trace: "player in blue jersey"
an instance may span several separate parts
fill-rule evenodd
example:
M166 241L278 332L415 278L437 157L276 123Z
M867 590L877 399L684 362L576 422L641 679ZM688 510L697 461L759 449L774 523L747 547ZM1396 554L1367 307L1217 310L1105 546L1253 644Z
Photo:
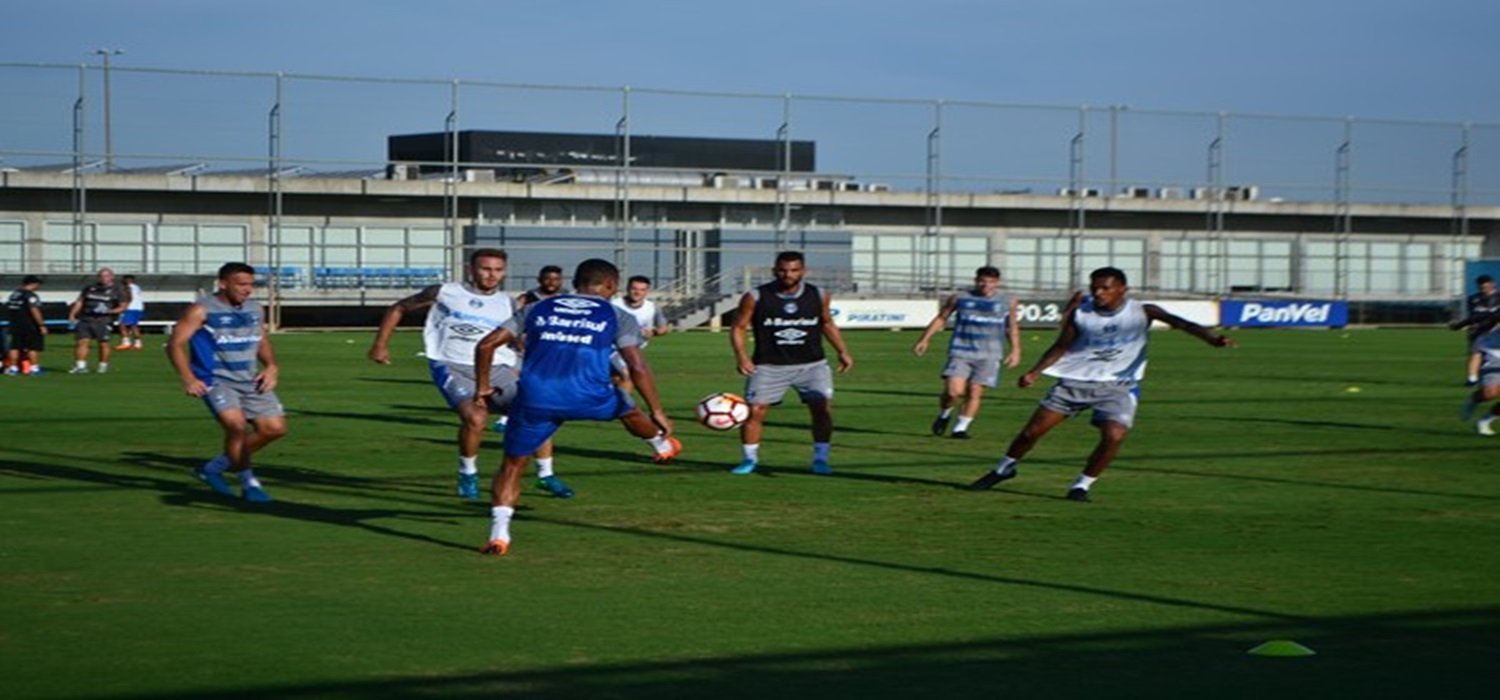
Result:
M1066 310L1064 324L1057 340L1046 350L1033 367L1017 380L1022 389L1034 385L1044 373L1058 379L1058 383L1049 391L1019 434L1013 439L999 464L967 487L971 490L986 490L1017 475L1017 464L1049 431L1070 417L1089 411L1100 436L1083 472L1065 494L1069 501L1090 502L1090 488L1117 455L1132 426L1136 414L1139 385L1145 374L1147 341L1151 322L1158 321L1186 332L1215 347L1234 347L1235 341L1158 307L1129 298L1126 274L1115 267L1095 269L1090 276L1090 297L1076 295Z
M481 552L493 555L506 555L511 543L510 523L520 496L520 480L533 453L568 420L619 420L634 435L650 442L658 464L671 460L681 451L681 444L670 435L674 426L663 410L652 373L639 349L643 336L633 316L609 303L619 287L619 270L607 260L591 259L578 264L573 281L575 293L555 295L528 305L509 321L483 338L475 347L476 402L483 402L493 389L488 382L495 350L521 338L526 353L504 440L505 461L492 483L492 524L489 538ZM641 411L611 380L611 355L618 351L649 413Z
M271 500L252 471L252 454L287 434L285 412L274 391L278 384L279 368L258 302L250 298L255 284L255 270L245 263L231 262L218 269L218 290L188 307L176 323L168 345L168 355L179 376L184 393L203 400L224 431L223 453L196 470L194 474L222 495L235 496L222 475L227 471L238 472L244 500L261 503Z
M911 350L919 357L926 353L931 339L942 329L949 318L954 317L953 334L949 344L948 359L941 376L944 380L944 391L939 397L939 413L932 425L932 434L939 436L943 434L956 408L958 415L952 431L952 438L963 439L969 438L968 429L979 411L985 387L997 387L1002 367L1013 368L1020 364L1021 354L1017 316L1020 302L1015 298L1001 293L1001 271L992 265L977 268L973 289L948 297Z

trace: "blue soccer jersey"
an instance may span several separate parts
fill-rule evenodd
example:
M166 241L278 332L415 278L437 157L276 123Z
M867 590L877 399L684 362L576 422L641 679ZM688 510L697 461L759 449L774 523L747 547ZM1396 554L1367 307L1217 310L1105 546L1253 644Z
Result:
M642 335L634 318L602 298L582 295L561 295L540 301L525 308L515 322L524 325L524 362L519 384L517 402L529 408L559 411L565 415L577 409L591 414L597 407L616 402L618 393L610 375L610 357L617 347L640 346Z

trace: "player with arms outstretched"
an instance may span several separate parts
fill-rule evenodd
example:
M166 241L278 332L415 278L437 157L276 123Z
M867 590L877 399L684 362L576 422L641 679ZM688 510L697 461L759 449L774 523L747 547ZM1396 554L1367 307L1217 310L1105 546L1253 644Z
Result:
M492 483L492 520L490 536L481 553L504 556L510 549L510 524L520 496L520 477L532 455L566 422L576 420L620 420L630 433L651 443L657 463L668 462L681 451L681 443L671 436L673 425L661 406L652 372L638 349L643 338L633 316L609 303L619 286L619 270L607 260L591 259L579 264L573 280L575 293L558 295L527 305L518 315L484 337L475 347L475 373L479 390L474 402L483 402L492 389L489 383L493 351L521 337L526 355L505 436L505 461ZM610 355L618 351L649 413L641 411L611 380Z
M1049 431L1068 418L1091 409L1100 438L1084 470L1065 495L1069 501L1090 502L1090 488L1117 455L1132 426L1146 363L1146 349L1150 325L1155 320L1188 333L1215 347L1234 347L1236 342L1156 306L1127 298L1128 289L1126 273L1114 267L1095 269L1090 276L1090 296L1075 295L1066 312L1064 324L1057 340L1017 382L1022 389L1034 385L1043 373L1058 379L1058 383L1049 391L1019 434L1014 438L997 467L967 486L971 490L985 490L1018 475L1017 464Z

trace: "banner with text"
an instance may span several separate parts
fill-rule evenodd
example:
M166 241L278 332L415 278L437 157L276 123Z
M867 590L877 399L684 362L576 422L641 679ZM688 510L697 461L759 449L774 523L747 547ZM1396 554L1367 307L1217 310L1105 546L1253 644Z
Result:
M1348 303L1340 301L1253 301L1226 300L1221 302L1221 322L1224 326L1243 327L1340 327L1348 325Z
M924 328L937 313L939 303L935 300L891 300L869 299L835 299L831 302L830 311L837 326L841 329L880 328Z

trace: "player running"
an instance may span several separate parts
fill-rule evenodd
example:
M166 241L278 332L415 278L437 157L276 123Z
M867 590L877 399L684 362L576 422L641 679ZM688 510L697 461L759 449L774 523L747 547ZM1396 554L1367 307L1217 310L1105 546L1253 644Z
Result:
M478 457L491 410L504 412L514 394L519 358L510 347L496 347L494 361L500 368L490 374L494 395L488 404L475 402L474 343L513 317L513 301L501 289L509 260L505 251L485 248L471 253L464 281L430 286L391 305L385 314L367 356L376 363L390 365L389 344L393 332L407 312L429 309L423 331L424 349L433 383L451 408L459 415L457 493L462 499L479 500ZM538 452L538 487L564 499L575 493L554 474L550 442Z
M196 476L220 494L232 497L236 494L222 477L226 471L238 472L242 499L251 502L268 502L272 500L252 471L252 455L287 433L284 408L274 392L278 384L279 368L258 302L250 298L254 290L255 276L253 266L233 261L220 267L218 274L218 290L188 307L174 326L167 352L187 395L203 399L224 431L224 452L194 471Z
M1090 296L1074 295L1058 339L1018 381L1020 388L1032 387L1044 373L1059 380L1042 401L1020 433L1014 438L998 466L966 487L971 490L985 490L1018 475L1017 464L1046 433L1066 419L1092 408L1094 423L1101 436L1082 473L1066 493L1068 501L1090 502L1090 488L1118 453L1133 424L1141 381L1146 367L1146 348L1151 321L1159 321L1188 333L1215 347L1235 347L1235 341L1155 306L1127 298L1128 287L1125 272L1107 266L1091 272Z
M560 295L531 304L476 344L474 362L479 391L473 402L481 404L492 390L489 381L494 350L521 338L527 354L505 436L503 464L492 483L492 526L483 554L506 555L511 543L510 523L520 496L519 481L529 459L567 420L620 420L630 433L651 443L657 463L668 462L681 451L681 443L671 436L673 425L662 409L652 372L638 349L643 337L633 317L608 302L618 289L619 272L608 260L592 259L579 264L573 278L575 293ZM644 413L610 379L610 354L619 351L650 414Z
M1481 356L1481 363L1477 379L1478 385L1466 400L1461 412L1461 418L1465 421L1472 420L1483 403L1500 399L1500 325L1496 325L1483 335L1478 337L1472 346L1475 353ZM1496 403L1491 410L1476 422L1475 428L1478 435L1495 436L1494 422L1500 417L1500 403Z
M1018 366L1021 360L1019 329L1017 322L1019 300L1000 293L1001 271L992 265L977 268L973 289L949 297L912 348L912 352L919 357L925 354L933 336L943 328L949 318L956 315L946 366L942 373L945 385L939 400L940 411L932 426L932 433L940 437L945 431L955 409L962 402L952 434L954 439L967 439L969 427L979 411L985 387L997 387L1002 363L1009 369Z

